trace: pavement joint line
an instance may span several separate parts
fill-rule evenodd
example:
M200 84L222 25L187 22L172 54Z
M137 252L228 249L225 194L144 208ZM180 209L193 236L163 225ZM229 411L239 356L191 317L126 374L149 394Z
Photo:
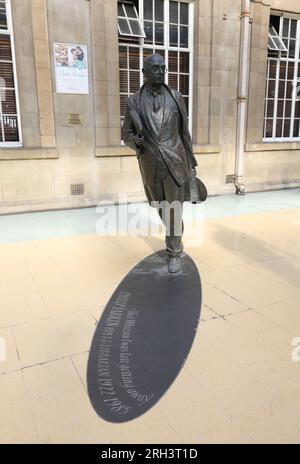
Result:
M219 291L225 295L229 297L240 304L245 307L245 311L255 309L249 306L245 305L245 303L244 303L223 290L219 288L208 282L207 282L210 286ZM208 272L210 272L209 270ZM242 310L241 312L243 312Z
M294 335L294 334L289 332L285 327L279 325L279 324L272 320L267 318L263 315L254 310L254 311L257 315L262 317L262 319L263 319L270 324L271 328L276 328L271 326L275 326L278 328L287 336ZM242 329L238 326L234 324L234 320L233 319L229 320L226 319L227 322L232 326L239 330L242 330L244 333L245 331L249 334L251 334L251 332L248 332L248 330L244 328ZM234 318L236 314L233 314L228 317L233 318ZM282 357L285 358L285 356Z
M27 262L24 262L27 269L27 271L30 277L30 279L34 287L40 298L43 303L43 305L49 316L51 316L50 312L45 300L36 283L32 274L29 266Z
M69 357L72 364L78 377L79 377L79 379L85 391L87 392L87 388L85 384L84 383L83 379L81 377L75 364L73 359L73 355L69 355L71 356Z
M28 321L21 322L16 324L0 326L0 330L11 329L22 326L27 325L33 324L47 320L64 318L76 314L88 312L93 318L97 321L93 314L92 314L90 309L82 309L70 312L69 312L65 314L50 314L49 316L35 319ZM105 307L104 305L103 308Z
M25 380L24 373L22 370L20 372L23 380L23 384L26 391L26 395L28 399L30 415L32 421L34 425L34 428L38 441L40 441L40 437L38 429L38 425L35 418L34 414L33 410L34 411L30 393L29 389Z
M19 370L25 370L40 366L41 366L52 363L58 361L71 358L69 357L71 356L75 356L83 354L89 353L89 351L79 351L81 352L70 353L63 356L59 357L46 361L44 361L30 365L25 366L21 366Z
M16 351L19 363L21 363L21 361L18 348L15 335L13 328L10 329L13 339L14 343L15 347L14 345Z
M60 357L47 361L42 362L26 366L21 366L21 364L19 368L17 368L2 372L0 372L0 377L5 375L17 372L24 370L29 369L36 367L41 366L65 359L66 359L84 354L89 353L89 351L85 351L83 352L78 352L70 354Z
M291 302L295 300L300 300L300 295L296 295L292 297L285 300L283 301L288 302L290 301ZM267 304L266 304L262 306L257 307L254 309L258 310L256 309L262 309L267 308L274 305L274 303L269 303Z
M292 332L288 329L274 320L270 318L263 313L261 313L256 309L254 310L256 314L264 318L265 320L278 327L282 330L288 334L289 334L292 336L296 335L294 334L296 333Z
M237 314L241 314L250 311L254 311L254 309L252 308L248 308L238 311L231 313L229 313L225 315L221 315L218 313L207 304L205 303L203 303L203 306L207 307L209 309L214 312L217 316L216 318L210 318L212 319L216 319L221 318L225 320L225 317L230 316Z
M295 290L295 291L299 292L299 296L300 294L300 286L298 291L295 286L292 284L288 282L284 282L284 283L277 279L276 277L268 276L265 274L264 270L259 269L255 272L257 272L262 276L263 276L267 279L275 283L288 287L294 288ZM247 268L247 264L242 266L246 268L246 269L250 270L252 270ZM252 263L247 263L250 264ZM261 262L263 262L262 260Z

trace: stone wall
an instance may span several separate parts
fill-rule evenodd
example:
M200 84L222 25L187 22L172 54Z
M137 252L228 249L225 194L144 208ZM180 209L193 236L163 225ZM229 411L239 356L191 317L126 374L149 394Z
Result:
M293 0L266 0L262 1L254 0L252 7L252 16L251 55L249 85L249 95L246 149L245 154L245 173L246 187L248 191L265 190L300 186L300 142L266 142L262 143L263 131L265 84L267 61L268 27L271 10L293 12L300 15L300 3Z
M103 198L118 201L118 195L126 192L130 201L145 201L136 156L120 143L118 59L117 0L11 0L13 20L24 148L20 149L0 149L0 212L8 212L94 205ZM234 193L234 184L226 184L226 178L235 172L235 156L237 95L239 64L241 0L194 0L194 6L193 137L194 149L199 165L198 173L207 185L210 194ZM262 129L264 86L267 52L268 20L271 8L280 8L300 12L300 6L296 0L253 1L251 5L252 27L247 135L245 157L247 190L255 190L300 184L299 162L300 146L287 144L284 149L273 143L266 152L262 141ZM89 95L56 94L54 69L53 42L87 44L89 53ZM75 184L84 184L84 195L71 196L71 186ZM69 114L80 114L81 125L71 125Z

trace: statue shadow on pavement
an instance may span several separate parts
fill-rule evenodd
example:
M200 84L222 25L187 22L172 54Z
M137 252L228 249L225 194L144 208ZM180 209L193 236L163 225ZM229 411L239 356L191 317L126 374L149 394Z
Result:
M87 373L88 394L94 410L104 420L115 423L123 423L141 416L154 406L167 391L179 374L192 347L200 318L202 292L200 276L194 263L188 255L183 254L181 271L176 274L170 274L167 269L167 255L165 251L159 251L146 258L133 268L120 284L109 301L97 326L92 343L89 357Z

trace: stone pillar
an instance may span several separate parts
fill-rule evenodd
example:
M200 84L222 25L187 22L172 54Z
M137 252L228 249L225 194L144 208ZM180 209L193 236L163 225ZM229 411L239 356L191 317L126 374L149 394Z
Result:
M95 107L96 147L120 145L121 140L120 117L120 100L119 77L118 38L117 15L117 2L109 0L91 0L92 48L93 76L94 85Z
M196 144L209 144L209 119L211 92L211 81L212 37L212 0L202 0L201 2L195 1L194 18L194 76L198 77L194 79L193 96L194 101L193 122L193 142Z
M36 71L37 90L39 113L41 141L41 147L55 147L56 145L54 122L53 101L51 77L48 30L47 15L47 5L46 0L31 0L32 24Z
M238 60L239 8L239 1L232 4L222 0L202 0L195 2L195 22L194 26L195 32L194 75L198 77L194 81L194 143L201 144L220 144L222 137L222 126L226 115L225 123L229 124L230 132L234 127L235 123L234 118L235 98Z

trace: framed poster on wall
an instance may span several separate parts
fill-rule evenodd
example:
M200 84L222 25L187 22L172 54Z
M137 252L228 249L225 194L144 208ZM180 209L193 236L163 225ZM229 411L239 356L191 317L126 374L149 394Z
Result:
M88 68L87 45L54 43L54 60L55 66L56 88L56 93L79 94L89 94Z

